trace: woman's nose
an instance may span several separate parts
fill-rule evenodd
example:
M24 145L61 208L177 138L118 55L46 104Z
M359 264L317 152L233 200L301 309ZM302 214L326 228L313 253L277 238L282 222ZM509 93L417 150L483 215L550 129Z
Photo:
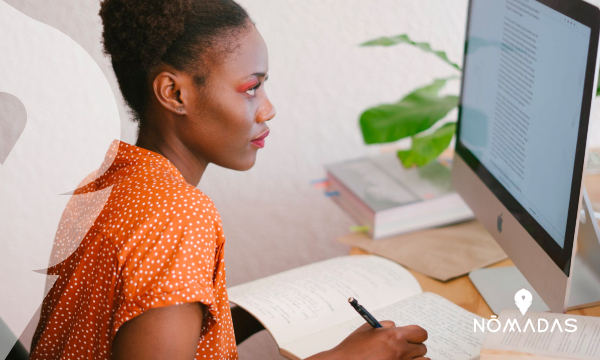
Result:
M257 114L257 122L260 123L265 122L263 121L268 121L275 117L276 113L275 107L273 105L267 98L265 102L265 103L259 110Z

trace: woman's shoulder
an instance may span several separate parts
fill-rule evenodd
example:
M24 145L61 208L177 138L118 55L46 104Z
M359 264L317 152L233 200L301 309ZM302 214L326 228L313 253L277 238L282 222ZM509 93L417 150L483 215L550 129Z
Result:
M112 188L110 198L101 220L98 224L100 232L112 240L117 247L120 259L127 258L129 253L135 249L148 248L142 252L154 249L162 254L165 250L161 248L167 245L171 251L187 246L185 241L192 241L195 247L198 240L208 249L221 242L223 236L221 218L212 200L197 188L167 174L157 173L150 177L131 177ZM160 252L154 248L159 245Z
M104 229L116 227L129 233L133 233L141 227L156 223L167 224L176 224L185 228L195 226L200 224L221 227L221 219L213 201L207 195L197 188L187 183L183 179L168 172L156 171L149 176L148 172L144 176L132 175L115 185L111 190L110 197L104 210L106 223L101 225Z

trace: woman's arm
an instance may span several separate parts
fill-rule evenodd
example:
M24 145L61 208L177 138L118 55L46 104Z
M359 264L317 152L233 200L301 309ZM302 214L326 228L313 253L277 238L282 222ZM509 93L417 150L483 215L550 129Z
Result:
M194 360L200 336L205 310L203 305L198 302L176 305L172 305L159 308L154 308L124 323L119 329L113 341L111 360L162 360L166 359L179 360Z

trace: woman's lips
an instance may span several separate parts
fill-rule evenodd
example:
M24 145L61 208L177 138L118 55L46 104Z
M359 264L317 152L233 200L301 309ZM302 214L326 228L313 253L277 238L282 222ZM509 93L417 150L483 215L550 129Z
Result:
M270 130L267 130L266 132L261 135L257 138L251 141L251 143L259 148L263 148L265 145L265 140L264 140L269 134Z

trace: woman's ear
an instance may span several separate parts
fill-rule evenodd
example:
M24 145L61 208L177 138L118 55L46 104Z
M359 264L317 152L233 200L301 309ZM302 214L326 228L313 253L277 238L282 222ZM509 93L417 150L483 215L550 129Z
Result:
M162 71L154 77L153 86L153 90L156 97L163 107L172 112L178 115L184 115L188 112L186 108L187 102L187 91L184 77L180 74L169 71Z

